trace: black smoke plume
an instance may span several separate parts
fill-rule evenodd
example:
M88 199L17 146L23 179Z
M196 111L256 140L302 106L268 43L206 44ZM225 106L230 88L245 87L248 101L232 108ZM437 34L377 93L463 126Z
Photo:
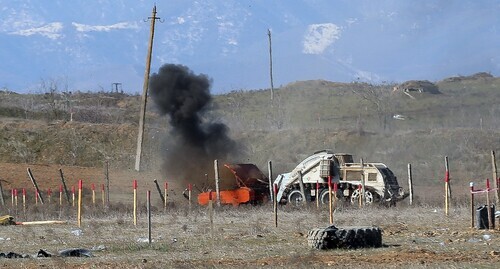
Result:
M213 179L213 161L219 158L219 169L222 169L222 161L232 153L236 153L236 144L228 135L229 128L221 123L207 121L205 116L212 99L210 92L211 80L204 74L196 75L187 67L182 65L166 64L161 67L158 72L151 75L149 88L153 100L163 114L168 116L171 127L170 135L166 138L165 161L164 169L168 177L173 177L177 180L200 183L205 180L205 173Z

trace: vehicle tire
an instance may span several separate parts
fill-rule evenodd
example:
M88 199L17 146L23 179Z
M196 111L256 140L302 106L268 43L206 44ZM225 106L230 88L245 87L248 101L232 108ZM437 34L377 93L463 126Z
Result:
M307 236L308 244L311 247L315 249L329 249L332 247L330 243L330 238L334 237L334 236L336 229L333 225L329 227L323 228L316 228L309 231Z
M327 189L323 189L320 193L319 199L321 204L328 205L329 201L329 190ZM341 191L337 191L337 196L332 189L332 199L334 199L335 195L336 195L337 199L338 200L340 199L337 197L341 197Z
M377 196L371 190L365 189L365 197L364 195L365 203L366 205L373 204L376 199ZM361 192L357 189L355 190L354 190L350 197L351 203L352 204L358 204L359 202L359 196Z
M288 203L292 205L299 206L305 204L306 200L304 196L302 195L301 191L296 189L296 190L291 191L288 195Z
M377 227L356 227L338 228L334 226L330 226L325 228L316 228L309 231L307 236L308 244L311 248L318 249L324 249L345 248L350 249L372 247L382 247L382 237L381 230Z

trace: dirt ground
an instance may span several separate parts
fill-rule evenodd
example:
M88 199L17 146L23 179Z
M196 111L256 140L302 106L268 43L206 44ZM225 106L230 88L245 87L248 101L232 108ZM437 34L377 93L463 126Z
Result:
M83 210L82 227L77 227L75 206L65 205L61 208L55 203L43 205L29 204L26 213L20 208L12 208L9 189L14 188L32 188L25 169L30 167L41 188L57 188L60 183L58 166L0 164L6 205L1 207L1 215L9 214L15 216L18 221L55 219L66 220L68 224L19 226L0 226L0 252L13 252L32 255L43 249L54 254L63 249L72 248L93 249L94 258L64 258L60 257L16 259L0 258L1 268L216 268L253 268L257 267L280 268L316 268L333 267L378 268L500 268L500 230L478 230L470 228L470 209L465 205L452 208L448 217L444 216L443 208L421 205L412 208L404 204L389 208L374 206L359 209L351 206L340 207L334 214L334 224L339 227L352 226L377 226L383 229L384 248L348 250L342 249L323 251L313 250L308 247L305 236L311 228L328 226L327 208L318 209L313 205L303 208L284 206L279 208L279 226L274 228L271 205L216 208L212 226L208 209L192 206L181 200L170 203L166 211L161 207L157 193L153 193L155 203L152 221L152 245L142 242L147 236L147 223L143 200L139 211L138 225L134 227L131 209L131 179L143 180L143 188L154 188L151 179L158 175L111 170L110 174L112 190L111 201L113 206L108 209L87 202ZM61 167L71 186L78 178L99 183L103 180L103 168ZM172 197L178 197L183 189L179 186L172 186Z
M59 187L62 183L59 169L61 169L69 192L73 186L77 187L79 179L83 180L83 188L89 191L94 183L98 197L103 183L106 184L105 175L105 167L87 167L33 164L0 163L0 180L5 193L9 194L12 189L17 188L20 194L22 188L26 188L27 196L35 197L34 187L28 175L27 171L28 167L31 171L43 196L46 197L49 187L55 197L58 198ZM156 187L153 181L156 178L162 190L163 189L165 180L159 171L149 171L137 172L132 168L126 169L120 168L108 167L108 172L110 188L110 201L119 202L129 199L128 193L132 193L133 179L138 180L138 191L151 190L156 191ZM185 186L181 186L177 182L169 181L169 195L176 199L180 198L180 195ZM156 197L158 201L154 200L153 202L160 202L160 198Z

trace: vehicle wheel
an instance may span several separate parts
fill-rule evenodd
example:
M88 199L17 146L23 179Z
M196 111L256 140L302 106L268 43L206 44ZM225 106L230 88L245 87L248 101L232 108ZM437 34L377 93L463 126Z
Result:
M316 228L309 231L307 238L309 246L315 249L351 248L380 247L382 246L382 235L381 230L377 227L354 227L338 228L333 225L325 228Z
M328 189L323 189L320 194L319 198L322 205L323 204L328 205L329 201L329 193ZM335 194L332 189L332 199L334 199L336 194ZM337 195L337 199L338 201L339 194L338 192Z
M304 196L302 194L300 190L294 190L290 192L288 196L288 203L297 206L302 205L306 200Z
M364 198L365 200L365 204L371 204L373 203L375 199L375 195L369 190L365 190L365 194ZM352 204L356 204L359 203L359 196L361 192L360 193L359 189L355 189L357 190L354 190L351 196L351 202Z

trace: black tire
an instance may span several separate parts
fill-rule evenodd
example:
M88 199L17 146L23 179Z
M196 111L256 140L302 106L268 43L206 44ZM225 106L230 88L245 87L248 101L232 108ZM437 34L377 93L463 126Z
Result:
M320 201L321 204L328 205L329 201L329 190L327 189L323 189L320 193L319 197ZM340 199L343 195L342 191L341 190L337 190L337 193L333 192L333 189L332 191L332 198L333 200L336 196L337 202L337 203L341 201L341 199Z
M306 203L306 199L302 194L300 190L294 189L296 190L292 190L288 195L288 203L295 206L300 206L305 204Z
M312 229L308 234L307 240L310 247L316 249L325 249L344 248L351 249L371 247L382 247L382 239L381 230L377 227L362 227L336 228L334 225L329 227Z
M307 241L308 239L308 245L315 249L327 249L331 248L331 244L329 238L330 238L335 235L336 229L334 226L331 230L331 226L326 228L317 228L309 231L308 234Z

